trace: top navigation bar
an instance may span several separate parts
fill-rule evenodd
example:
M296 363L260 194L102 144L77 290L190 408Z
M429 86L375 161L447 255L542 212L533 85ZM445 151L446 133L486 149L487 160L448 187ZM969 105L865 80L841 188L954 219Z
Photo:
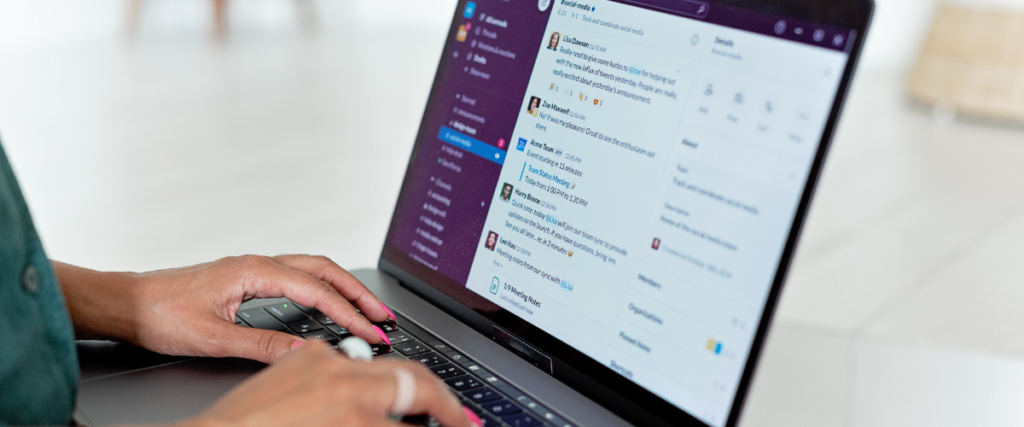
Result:
M842 28L792 19L764 12L754 11L733 6L690 0L611 0L611 1L684 17L722 26L836 51L847 52L852 48L856 31Z

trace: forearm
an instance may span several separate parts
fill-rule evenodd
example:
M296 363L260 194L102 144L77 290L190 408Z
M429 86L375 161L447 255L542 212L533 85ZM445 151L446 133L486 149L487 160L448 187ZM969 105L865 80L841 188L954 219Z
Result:
M132 341L136 333L135 329L140 309L137 294L138 289L136 285L137 275L130 273L121 273L99 272L54 261L52 263L62 288L74 327L77 339L116 339Z

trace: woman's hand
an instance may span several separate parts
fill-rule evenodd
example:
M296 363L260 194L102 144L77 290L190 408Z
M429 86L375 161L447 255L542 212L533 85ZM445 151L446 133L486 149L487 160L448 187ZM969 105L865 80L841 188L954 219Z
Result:
M145 273L101 273L57 262L54 263L78 337L120 339L159 353L177 355L247 358L269 363L290 350L302 338L279 332L243 327L234 324L235 313L243 302L255 298L285 297L302 305L319 309L340 326L371 343L380 343L385 335L366 318L379 323L393 316L369 290L349 273L326 257L299 255L267 257L249 255L227 258L196 266Z
M316 426L330 427L401 426L388 417L399 393L395 370L406 370L415 380L406 391L413 398L407 414L423 414L434 418L444 426L453 427L480 426L479 418L461 405L442 383L421 365L403 361L375 361L370 363L345 359L320 342L312 341L278 360L274 365L240 385L199 416L182 423L180 427L212 427L241 426L251 427Z

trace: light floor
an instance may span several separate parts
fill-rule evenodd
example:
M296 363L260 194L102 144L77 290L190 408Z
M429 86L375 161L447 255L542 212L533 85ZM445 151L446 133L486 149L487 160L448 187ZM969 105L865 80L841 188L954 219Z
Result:
M195 263L237 253L322 253L353 269L375 265L454 4L451 0L319 1L319 30L301 29L289 0L235 1L231 37L223 45L209 41L208 5L202 0L148 0L139 36L133 40L120 34L121 0L0 0L0 136L19 176L49 253L57 259L99 269L147 270ZM932 12L930 0L881 1L876 32L855 83L749 401L742 426L1024 426L1024 252L1024 129L940 119L907 103L901 91L904 72Z

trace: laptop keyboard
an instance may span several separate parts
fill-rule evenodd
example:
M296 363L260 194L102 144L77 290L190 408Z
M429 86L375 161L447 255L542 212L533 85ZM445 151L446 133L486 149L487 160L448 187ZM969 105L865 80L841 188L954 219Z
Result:
M477 414L487 427L576 427L561 416L542 405L435 336L404 320L400 328L395 322L373 323L381 328L391 340L392 345L370 345L375 357L408 359L425 365L458 395L463 404ZM337 325L318 310L290 302L283 302L267 306L239 310L236 317L236 324L262 329L282 331L308 339L323 340L335 346L342 339L352 335L348 330ZM435 420L422 416L402 418L403 422L419 426L440 426Z

